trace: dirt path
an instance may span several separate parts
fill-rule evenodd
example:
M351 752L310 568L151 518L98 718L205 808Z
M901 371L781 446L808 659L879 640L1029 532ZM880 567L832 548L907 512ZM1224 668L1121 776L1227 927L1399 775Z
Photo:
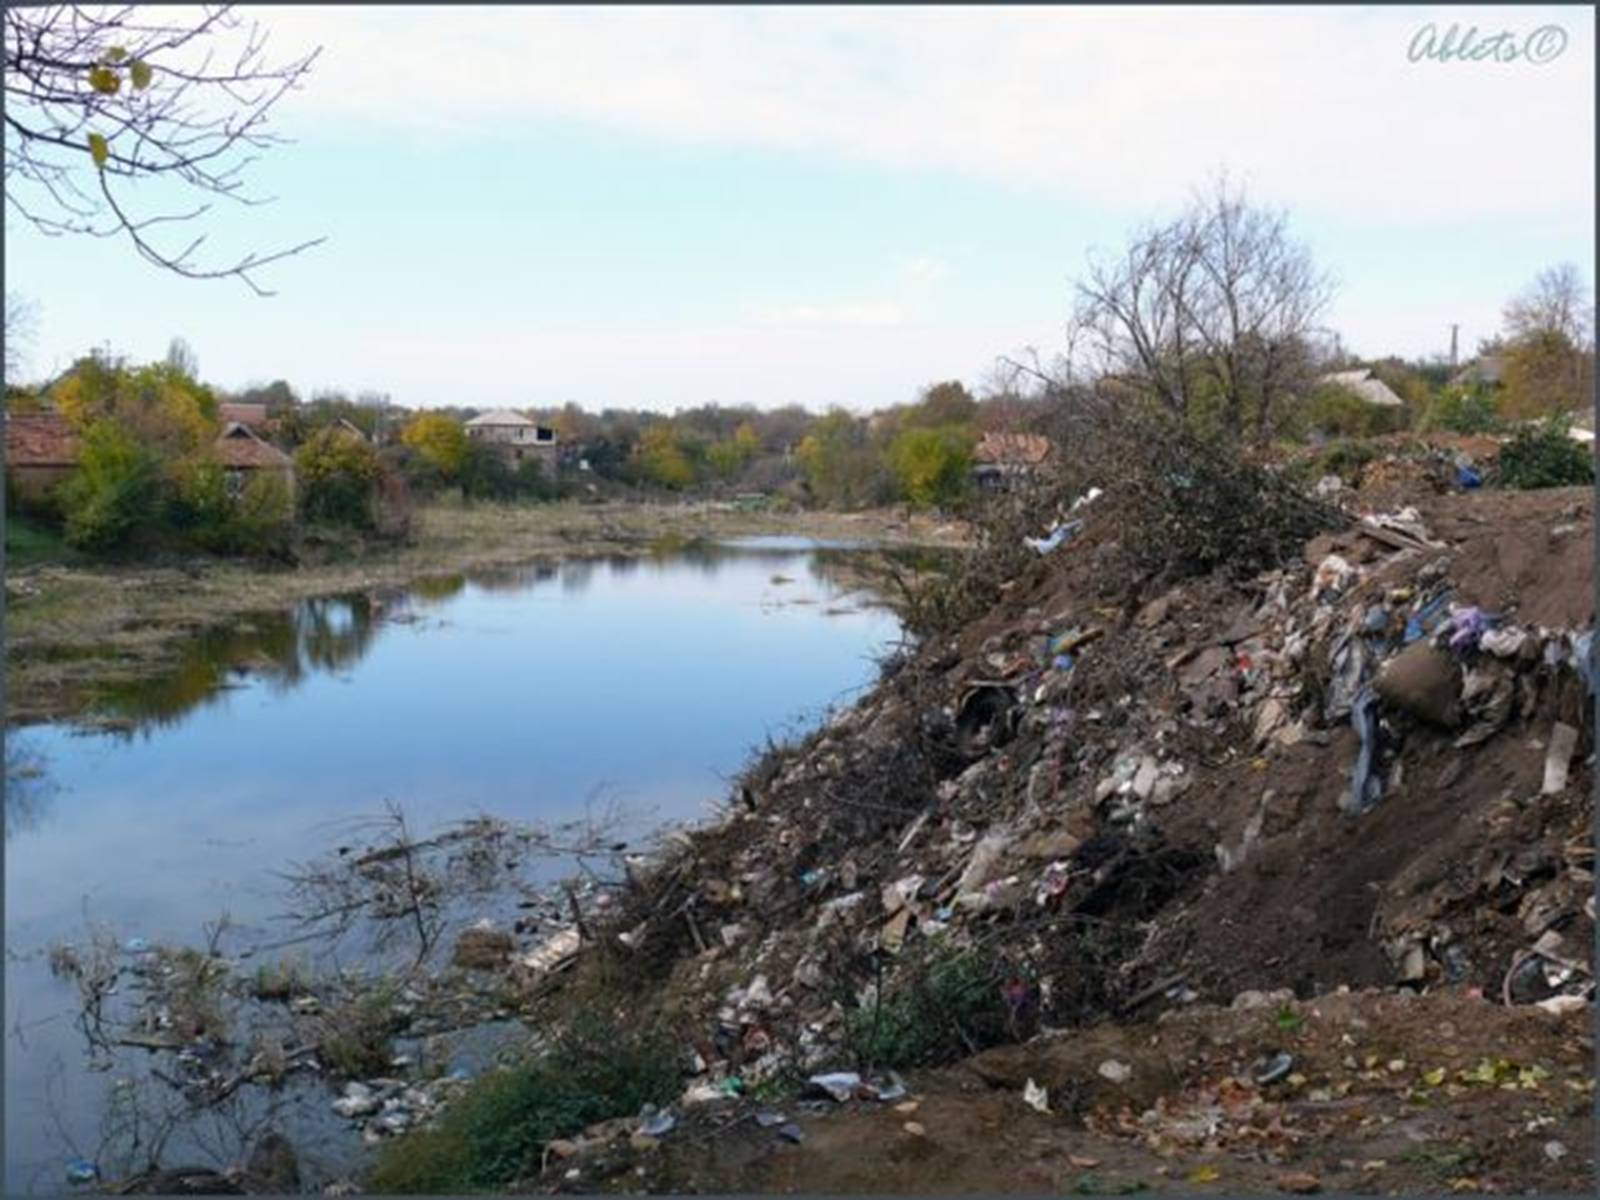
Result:
M867 540L902 546L960 546L966 534L961 525L889 511L860 513L744 512L702 504L664 505L562 503L542 506L440 505L419 510L414 538L404 546L368 551L343 560L282 570L208 557L159 565L32 566L8 571L5 622L7 650L6 716L9 723L47 720L78 713L89 686L144 677L170 664L187 636L243 613L279 609L309 597L401 585L428 576L556 557L645 552L677 540L763 535Z
M1298 1002L1269 997L1248 1008L1182 1010L1154 1025L1098 1028L990 1051L956 1068L909 1077L911 1096L897 1103L817 1101L805 1111L792 1100L693 1116L654 1148L616 1134L548 1167L529 1191L649 1190L706 1192L935 1193L1011 1191L1116 1194L1145 1190L1191 1194L1322 1191L1368 1193L1593 1192L1592 1044L1585 1012L1557 1016L1531 1008L1505 1009L1462 990L1419 997L1376 990ZM799 1144L756 1122L757 1112L779 1110L800 1130ZM1261 1061L1280 1052L1293 1057L1283 1080L1254 1083ZM1035 1112L1021 1097L1029 1079L1046 1087L1052 1113Z

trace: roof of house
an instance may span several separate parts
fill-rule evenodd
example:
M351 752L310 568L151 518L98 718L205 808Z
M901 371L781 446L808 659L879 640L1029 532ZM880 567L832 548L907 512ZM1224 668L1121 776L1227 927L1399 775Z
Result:
M1482 355L1466 365L1451 379L1453 384L1462 385L1480 381L1487 384L1496 385L1502 381L1503 362L1499 355Z
M264 403L223 402L219 406L219 416L224 423L238 422L252 427L266 424L268 420L268 406Z
M56 412L27 414L8 414L5 421L6 462L14 466L76 466L81 452L81 439L64 417Z
M465 423L467 427L504 426L532 426L536 423L521 414L508 410L497 410L477 416Z
M1383 407L1403 407L1404 401L1380 379L1374 376L1370 368L1356 368L1349 370L1329 373L1321 377L1320 382L1340 386L1354 393L1370 404Z
M981 464L1008 465L1037 465L1049 458L1053 450L1052 443L1045 437L1035 434L991 432L984 434L977 446L974 455L976 461Z
M263 440L242 423L230 421L214 444L214 455L224 467L241 468L283 468L292 466L292 461L288 455Z

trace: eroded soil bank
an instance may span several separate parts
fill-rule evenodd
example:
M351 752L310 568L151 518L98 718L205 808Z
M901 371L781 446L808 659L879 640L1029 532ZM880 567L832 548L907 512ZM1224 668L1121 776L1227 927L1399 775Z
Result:
M664 1006L696 1052L677 1128L657 1139L628 1119L562 1144L523 1185L534 1190L875 1191L1589 1191L1593 1183L1593 493L1470 491L1388 470L1336 497L1344 518L1285 565L1253 577L1162 583L1122 567L1115 509L1092 507L1079 530L1009 581L989 614L890 668L877 690L797 747L775 753L747 773L728 821L687 835L582 955L556 996L629 1015ZM806 1098L814 1074L857 1071L861 1086L843 1102ZM608 973L650 1001L603 990ZM905 1073L909 1096L884 1082L893 1066Z

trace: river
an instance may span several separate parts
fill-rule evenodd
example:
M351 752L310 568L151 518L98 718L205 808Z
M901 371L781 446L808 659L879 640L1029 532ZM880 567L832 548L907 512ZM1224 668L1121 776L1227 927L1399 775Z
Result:
M84 720L10 730L6 823L6 1192L61 1191L70 1160L94 1162L105 1177L132 1135L117 1099L147 1085L154 1054L125 1046L92 1050L79 1023L80 989L50 967L52 946L85 944L94 929L129 955L147 943L199 944L225 914L219 953L239 959L283 932L284 868L326 851L339 832L396 805L418 833L477 814L549 824L605 818L611 836L638 840L668 824L707 818L755 747L814 726L831 706L852 703L901 634L892 613L849 583L853 548L794 539L748 539L637 556L574 560L421 580L406 590L329 598L253 617L197 638L177 667L136 686L104 690ZM330 1092L311 1085L272 1118L302 1150L309 1181L333 1177L359 1149L359 1139L324 1118ZM178 1124L168 1156L220 1165L235 1151L225 1136Z

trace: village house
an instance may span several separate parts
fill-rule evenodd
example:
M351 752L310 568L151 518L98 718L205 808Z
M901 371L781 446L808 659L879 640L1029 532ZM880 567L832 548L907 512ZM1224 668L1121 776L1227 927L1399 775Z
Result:
M267 442L241 422L229 422L212 447L213 458L223 467L228 493L237 498L252 477L262 473L276 474L281 478L290 496L294 494L295 478L293 460L285 453Z
M1353 393L1369 404L1385 408L1404 408L1404 401L1368 368L1356 368L1322 375L1319 380L1321 384L1338 386Z
M554 429L540 425L518 413L506 410L496 410L471 419L464 424L467 436L494 448L513 469L525 461L538 461L547 476L554 478L558 469L558 440Z
M54 412L7 414L5 421L6 469L8 484L18 498L35 502L44 500L52 489L76 471L81 453L81 439L64 417Z
M259 436L265 437L271 434L271 425L268 415L268 406L263 403L226 402L219 403L218 410L219 418L224 425L235 423L245 426Z
M1003 490L1019 479L1029 476L1050 460L1055 448L1049 439L1037 434L990 432L984 434L974 452L973 478L979 487L986 490Z

